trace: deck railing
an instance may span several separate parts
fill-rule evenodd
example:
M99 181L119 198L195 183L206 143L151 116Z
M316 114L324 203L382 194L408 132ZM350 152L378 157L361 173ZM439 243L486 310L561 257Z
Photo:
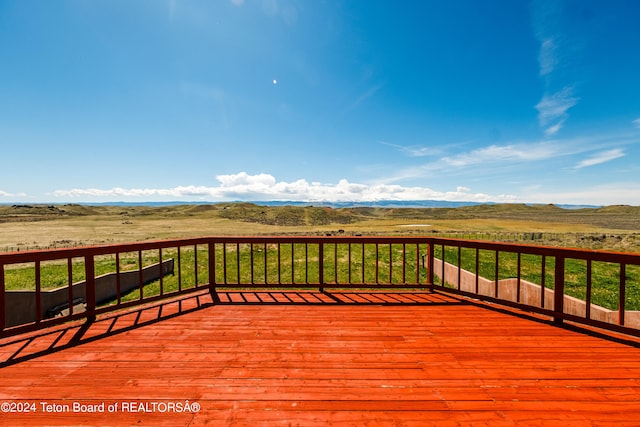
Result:
M633 311L640 310L640 254L594 251L415 236L382 237L364 236L327 236L323 237L278 236L274 237L213 237L24 252L0 253L0 337L42 328L68 321L85 318L90 321L102 313L196 291L208 290L214 302L218 301L218 288L258 289L292 289L313 288L325 291L332 288L349 289L415 289L443 291L467 295L551 316L559 323L568 320L640 336L640 320ZM11 315L17 311L29 313L30 321L17 322ZM63 300L54 310L50 307L53 293ZM125 276L137 278L133 286L124 286ZM106 273L110 275L111 285L103 284Z

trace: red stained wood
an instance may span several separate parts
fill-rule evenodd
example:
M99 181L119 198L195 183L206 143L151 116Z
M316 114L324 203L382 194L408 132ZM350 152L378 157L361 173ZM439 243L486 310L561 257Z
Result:
M214 306L206 293L128 312L110 314L87 326L79 323L0 340L0 402L36 404L36 413L0 412L0 425L305 425L485 425L489 426L514 425L640 425L640 349L636 340L560 328L545 321L436 293L416 293L264 291L220 293L221 303ZM73 409L73 404L94 405L106 404L104 412L46 412L42 401ZM197 402L200 410L170 411L168 406ZM106 410L109 405L119 405L112 414ZM151 407L152 411L128 410Z

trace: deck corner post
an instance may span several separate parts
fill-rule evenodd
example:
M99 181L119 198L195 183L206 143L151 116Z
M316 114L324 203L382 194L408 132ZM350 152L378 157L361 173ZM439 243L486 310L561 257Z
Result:
M215 243L212 241L208 241L208 276L209 292L214 303L220 303L220 298L217 292L215 280Z
M563 324L564 304L565 266L565 258L562 256L556 256L554 278L554 306L553 310L555 314L554 319L554 323L559 324Z
M96 291L95 268L95 261L93 255L87 255L84 257L85 265L85 287L86 309L86 318L88 322L93 322L96 318Z

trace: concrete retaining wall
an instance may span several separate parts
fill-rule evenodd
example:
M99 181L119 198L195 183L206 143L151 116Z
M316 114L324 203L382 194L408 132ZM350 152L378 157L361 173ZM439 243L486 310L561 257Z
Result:
M520 301L517 300L517 278L498 280L498 298L541 308L541 285L520 279ZM619 324L619 311L610 310L591 303L590 319L615 324ZM564 313L582 317L586 317L586 302L564 294ZM474 273L460 269L460 290L476 294L476 277ZM495 281L479 276L478 281L478 295L495 297ZM449 263L445 263L445 282L456 288L458 287L458 267ZM625 326L640 329L640 311L625 311ZM544 288L544 308L553 310L554 305L554 293L552 289ZM442 279L442 261L434 258L434 275Z
M6 301L6 327L9 327L36 321L36 310L35 291L23 290L8 290L5 295ZM68 285L55 289L41 291L41 298L42 318L51 317L49 311L57 307L68 305L69 295ZM98 304L112 300L117 297L116 278L116 273L109 273L96 277L96 304ZM120 272L120 281L121 295L139 287L139 270ZM145 284L159 279L161 275L158 263L142 268L142 279ZM73 283L73 299L86 302L86 281ZM174 259L163 260L162 271L162 277L174 272Z

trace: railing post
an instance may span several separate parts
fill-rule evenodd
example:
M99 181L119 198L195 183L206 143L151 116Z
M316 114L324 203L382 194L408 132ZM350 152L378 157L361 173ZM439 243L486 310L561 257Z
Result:
M319 263L318 267L319 271L319 283L320 285L319 290L320 292L324 292L324 287L321 285L324 285L324 243L320 241L319 246Z
M93 322L96 318L95 309L96 311L96 287L95 272L94 255L87 255L84 257L85 265L85 287L86 309L86 318L88 322Z
M215 286L215 243L209 240L208 247L208 274L209 292L211 296L214 303L219 303L220 299ZM226 278L226 271L225 273L225 280ZM226 253L226 247L225 250Z
M554 283L554 311L556 314L553 321L557 324L563 324L564 302L564 286L565 282L564 278L565 272L565 258L561 256L556 256L555 262Z

